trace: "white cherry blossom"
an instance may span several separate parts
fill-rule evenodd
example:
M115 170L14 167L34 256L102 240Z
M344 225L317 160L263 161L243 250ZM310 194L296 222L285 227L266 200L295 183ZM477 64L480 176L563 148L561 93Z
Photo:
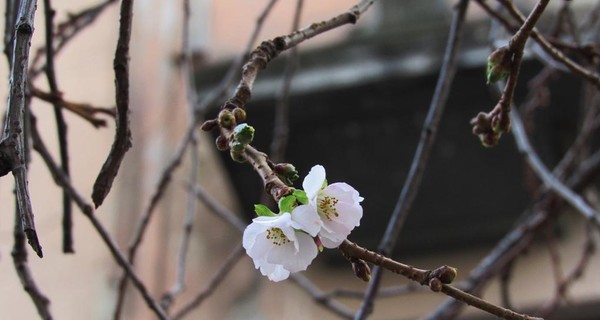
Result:
M315 219L310 216L317 216L314 211L303 208L298 210L301 206L294 209L292 213L285 212L274 216L262 216L255 218L251 224L245 229L243 236L243 246L249 256L253 259L255 267L272 281L281 281L287 279L291 273L305 270L312 261L316 257L318 250L312 236L316 235L319 229L315 227ZM308 226L304 226L305 222Z
M303 181L303 188L309 200L309 204L315 208L322 221L322 227L318 234L324 246L328 248L336 248L343 242L354 228L360 225L360 219L362 218L363 210L360 204L363 199L355 189L349 185L343 182L326 185L326 175L324 167L320 165L316 165L310 171Z

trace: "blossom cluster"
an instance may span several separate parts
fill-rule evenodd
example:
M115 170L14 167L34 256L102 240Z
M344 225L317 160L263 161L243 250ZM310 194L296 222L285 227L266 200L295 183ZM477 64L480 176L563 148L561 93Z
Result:
M249 256L253 259L255 267L272 281L281 281L287 279L291 273L305 271L312 261L323 248L336 248L343 242L354 228L359 225L363 212L360 203L363 199L355 189L346 183L341 182L328 185L324 167L316 164L302 182L303 190L295 190L292 194L282 198L279 202L280 213L274 213L264 205L255 205L255 211L258 216L245 230L243 236L243 246Z

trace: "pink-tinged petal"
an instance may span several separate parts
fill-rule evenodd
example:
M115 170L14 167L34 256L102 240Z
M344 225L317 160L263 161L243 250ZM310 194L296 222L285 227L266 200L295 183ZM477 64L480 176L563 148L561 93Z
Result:
M322 187L326 177L326 173L324 167L320 165L314 165L308 174L304 179L302 185L303 189L306 193L309 200L314 200Z
M340 246L340 245L346 238L347 237L340 238L333 235L332 234L331 238L324 235L321 235L321 239L323 246L330 249L334 249Z
M342 241L346 239L349 234L350 234L351 230L344 225L339 223L331 222L328 225L331 231L323 229L320 231L319 236L321 238L323 245L327 248L336 248Z
M320 230L323 224L319 215L314 207L309 205L300 205L293 210L292 214L292 227L299 230L302 230L314 237Z
M364 198L359 196L358 191L351 186L345 183L341 182L342 183L334 183L327 186L322 192L327 195L337 198L341 201L346 202L360 202L364 200Z
M335 222L341 223L348 227L351 231L355 227L360 225L360 221L363 215L363 210L362 206L354 203L350 203L338 202L336 209L339 214L339 216L335 218Z
M287 263L290 263L290 261L295 259L295 256L299 250L296 249L295 246L298 246L298 243L293 243L289 242L278 246L277 245L271 246L270 250L266 256L266 261L269 263L282 265L285 267Z

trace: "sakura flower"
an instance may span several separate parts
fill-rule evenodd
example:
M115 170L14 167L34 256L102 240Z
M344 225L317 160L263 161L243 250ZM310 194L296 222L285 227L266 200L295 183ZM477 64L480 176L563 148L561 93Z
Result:
M360 219L362 218L363 210L360 204L363 199L355 189L346 183L334 183L327 186L325 168L320 165L315 165L304 179L302 186L309 200L309 204L315 208L321 218L323 225L319 232L319 236L324 246L328 248L336 248L343 242L354 228L360 225Z
M312 210L300 209L298 207L290 213L286 212L273 216L258 216L245 230L243 236L243 246L249 256L253 259L255 268L260 269L261 273L273 281L281 281L287 279L291 273L305 270L319 252L311 235L298 229L304 229L303 222L310 222L313 226L309 228L314 237L319 229L314 226L314 219L310 215L317 215ZM294 221L294 217L299 221Z

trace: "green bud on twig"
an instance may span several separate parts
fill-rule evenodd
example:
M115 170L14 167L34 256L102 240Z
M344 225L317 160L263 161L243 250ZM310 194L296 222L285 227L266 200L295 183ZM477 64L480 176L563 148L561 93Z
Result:
M233 132L234 136L234 140L242 144L246 145L252 142L254 135L255 129L251 126L245 123L241 123L234 128Z
M281 180L288 185L292 186L295 180L296 181L299 177L298 172L292 164L286 163L280 163L275 165L274 170L274 171Z
M488 58L486 73L487 82L488 84L497 82L497 81L506 79L509 75L511 70L512 64L512 55L510 51L507 46L504 46L499 48L492 52Z

